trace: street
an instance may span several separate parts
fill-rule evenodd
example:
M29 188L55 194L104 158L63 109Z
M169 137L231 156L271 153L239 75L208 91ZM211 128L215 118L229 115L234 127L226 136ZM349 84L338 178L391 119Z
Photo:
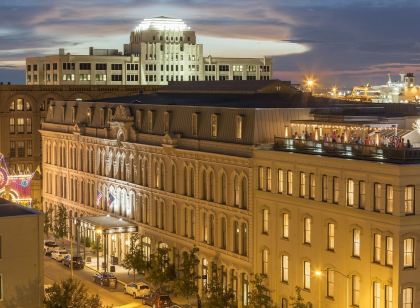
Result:
M131 296L124 294L121 284L116 290L100 286L94 283L92 278L95 272L85 267L85 270L74 270L74 277L82 281L87 288L89 293L94 294L98 294L105 306L121 307L121 306L133 308L136 307L148 307L141 304L141 300L132 298ZM45 284L51 284L69 278L71 275L71 270L47 256L44 256L44 268Z

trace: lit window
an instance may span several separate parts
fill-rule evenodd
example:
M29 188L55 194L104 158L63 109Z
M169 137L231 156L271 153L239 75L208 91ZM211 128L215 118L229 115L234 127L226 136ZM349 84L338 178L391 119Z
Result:
M23 99L19 98L16 101L16 110L19 111L23 111L24 105Z
M303 267L304 277L303 277L304 279L303 284L305 289L309 290L311 286L311 265L309 261L304 261Z
M278 169L277 173L278 181L278 193L282 194L285 191L283 190L284 184L284 178L283 171L282 169Z
M409 268L414 267L414 239L412 238L406 238L408 239L404 239L404 268Z
M4 275L0 274L0 300L1 302L4 298L3 297L3 276Z
M293 172L289 170L288 172L287 170L287 193L288 195L292 195L293 193Z
M271 193L272 187L272 172L271 168L268 167L266 171L267 171L267 181L266 188L267 186L267 191L270 191Z
M269 221L269 213L267 209L264 209L263 212L263 232L264 234L268 234L268 229L269 225L268 227Z
M233 233L233 252L238 253L239 253L239 238L240 232L239 225L237 221L234 222Z
M406 215L409 215L414 214L415 208L414 210L415 195L415 191L414 186L406 186L405 189L405 211Z
M360 257L361 236L360 231L359 229L353 229L353 256L356 257Z
M339 182L338 177L333 177L333 203L336 203L336 205L339 201Z
M386 185L386 197L385 212L390 214L393 213L393 189L392 185Z
M365 208L366 198L366 185L364 181L359 181L359 208L363 209Z
M304 243L306 244L310 244L311 242L311 218L308 218L308 217L304 219Z
M327 269L327 296L331 298L335 297L334 296L334 270L332 269Z
M289 280L289 257L286 255L282 255L281 260L281 281L287 283Z
M283 238L285 238L285 239L289 238L289 215L288 213L284 213L283 216Z
M392 266L393 264L393 238L389 236L387 236L386 239L386 252L385 261L386 265Z
M306 191L306 174L304 172L300 172L300 197L305 197Z
M413 302L413 288L409 287L403 289L403 308L412 308L414 307Z
M265 182L264 179L265 181L264 167L261 167L261 165L258 169L258 182L259 190L264 190L264 186Z
M373 308L380 308L381 306L381 287L379 282L374 282L373 285Z
M24 118L17 118L17 133L24 133Z
M211 117L211 137L217 137L218 133L218 116L216 114L212 114Z
M378 233L374 234L374 259L373 261L377 263L380 263L381 259L381 234L376 234Z
M329 223L328 226L328 250L334 251L335 247L335 224L331 223Z
M374 186L374 211L380 211L381 207L381 184L377 183L375 183Z
M328 200L328 179L327 175L323 175L322 178L322 200L323 202L327 202Z
M360 302L360 277L355 275L353 275L352 278L352 305L358 307Z
M262 252L262 274L268 274L268 265L269 253L268 249L264 249Z
M236 139L242 139L243 127L243 116L239 115L237 115L235 121L236 125L235 126L235 131Z
M385 285L385 308L393 308L393 301L392 290L392 286L389 285Z
M347 182L347 205L350 206L354 206L354 183L353 179L348 179Z
M309 196L310 199L315 199L316 183L316 179L314 174L312 172L309 176L310 187Z
M15 132L15 120L14 118L10 118L9 121L9 132L10 134L14 134Z

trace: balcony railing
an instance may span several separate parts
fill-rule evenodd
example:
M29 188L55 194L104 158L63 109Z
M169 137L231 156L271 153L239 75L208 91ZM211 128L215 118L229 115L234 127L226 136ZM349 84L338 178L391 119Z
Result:
M366 160L385 161L396 163L420 163L420 148L399 148L365 145L342 143L328 143L320 141L304 140L288 138L274 137L274 150L320 155Z

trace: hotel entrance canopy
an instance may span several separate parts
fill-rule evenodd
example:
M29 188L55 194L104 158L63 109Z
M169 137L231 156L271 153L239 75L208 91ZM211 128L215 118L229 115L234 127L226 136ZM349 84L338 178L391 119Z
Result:
M132 223L121 218L117 218L109 215L102 216L89 216L76 218L81 227L88 230L97 231L102 231L102 233L107 234L130 233L139 231L136 224Z

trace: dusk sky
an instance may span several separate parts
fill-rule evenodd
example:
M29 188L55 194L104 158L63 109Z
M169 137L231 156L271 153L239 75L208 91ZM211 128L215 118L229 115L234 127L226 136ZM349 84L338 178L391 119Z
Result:
M129 33L142 19L161 15L182 18L197 33L198 41L204 44L204 53L216 56L274 56L274 78L300 82L306 74L313 74L326 86L347 86L369 82L385 83L388 71L395 75L401 72L413 72L420 76L420 0L232 0L228 1L212 0L156 0L152 1L118 0L82 0L63 1L41 0L0 0L0 81L10 81L14 83L24 83L24 57L58 53L58 48L63 47L68 53L87 54L89 45L99 48L117 48L122 51L122 45L129 41Z

